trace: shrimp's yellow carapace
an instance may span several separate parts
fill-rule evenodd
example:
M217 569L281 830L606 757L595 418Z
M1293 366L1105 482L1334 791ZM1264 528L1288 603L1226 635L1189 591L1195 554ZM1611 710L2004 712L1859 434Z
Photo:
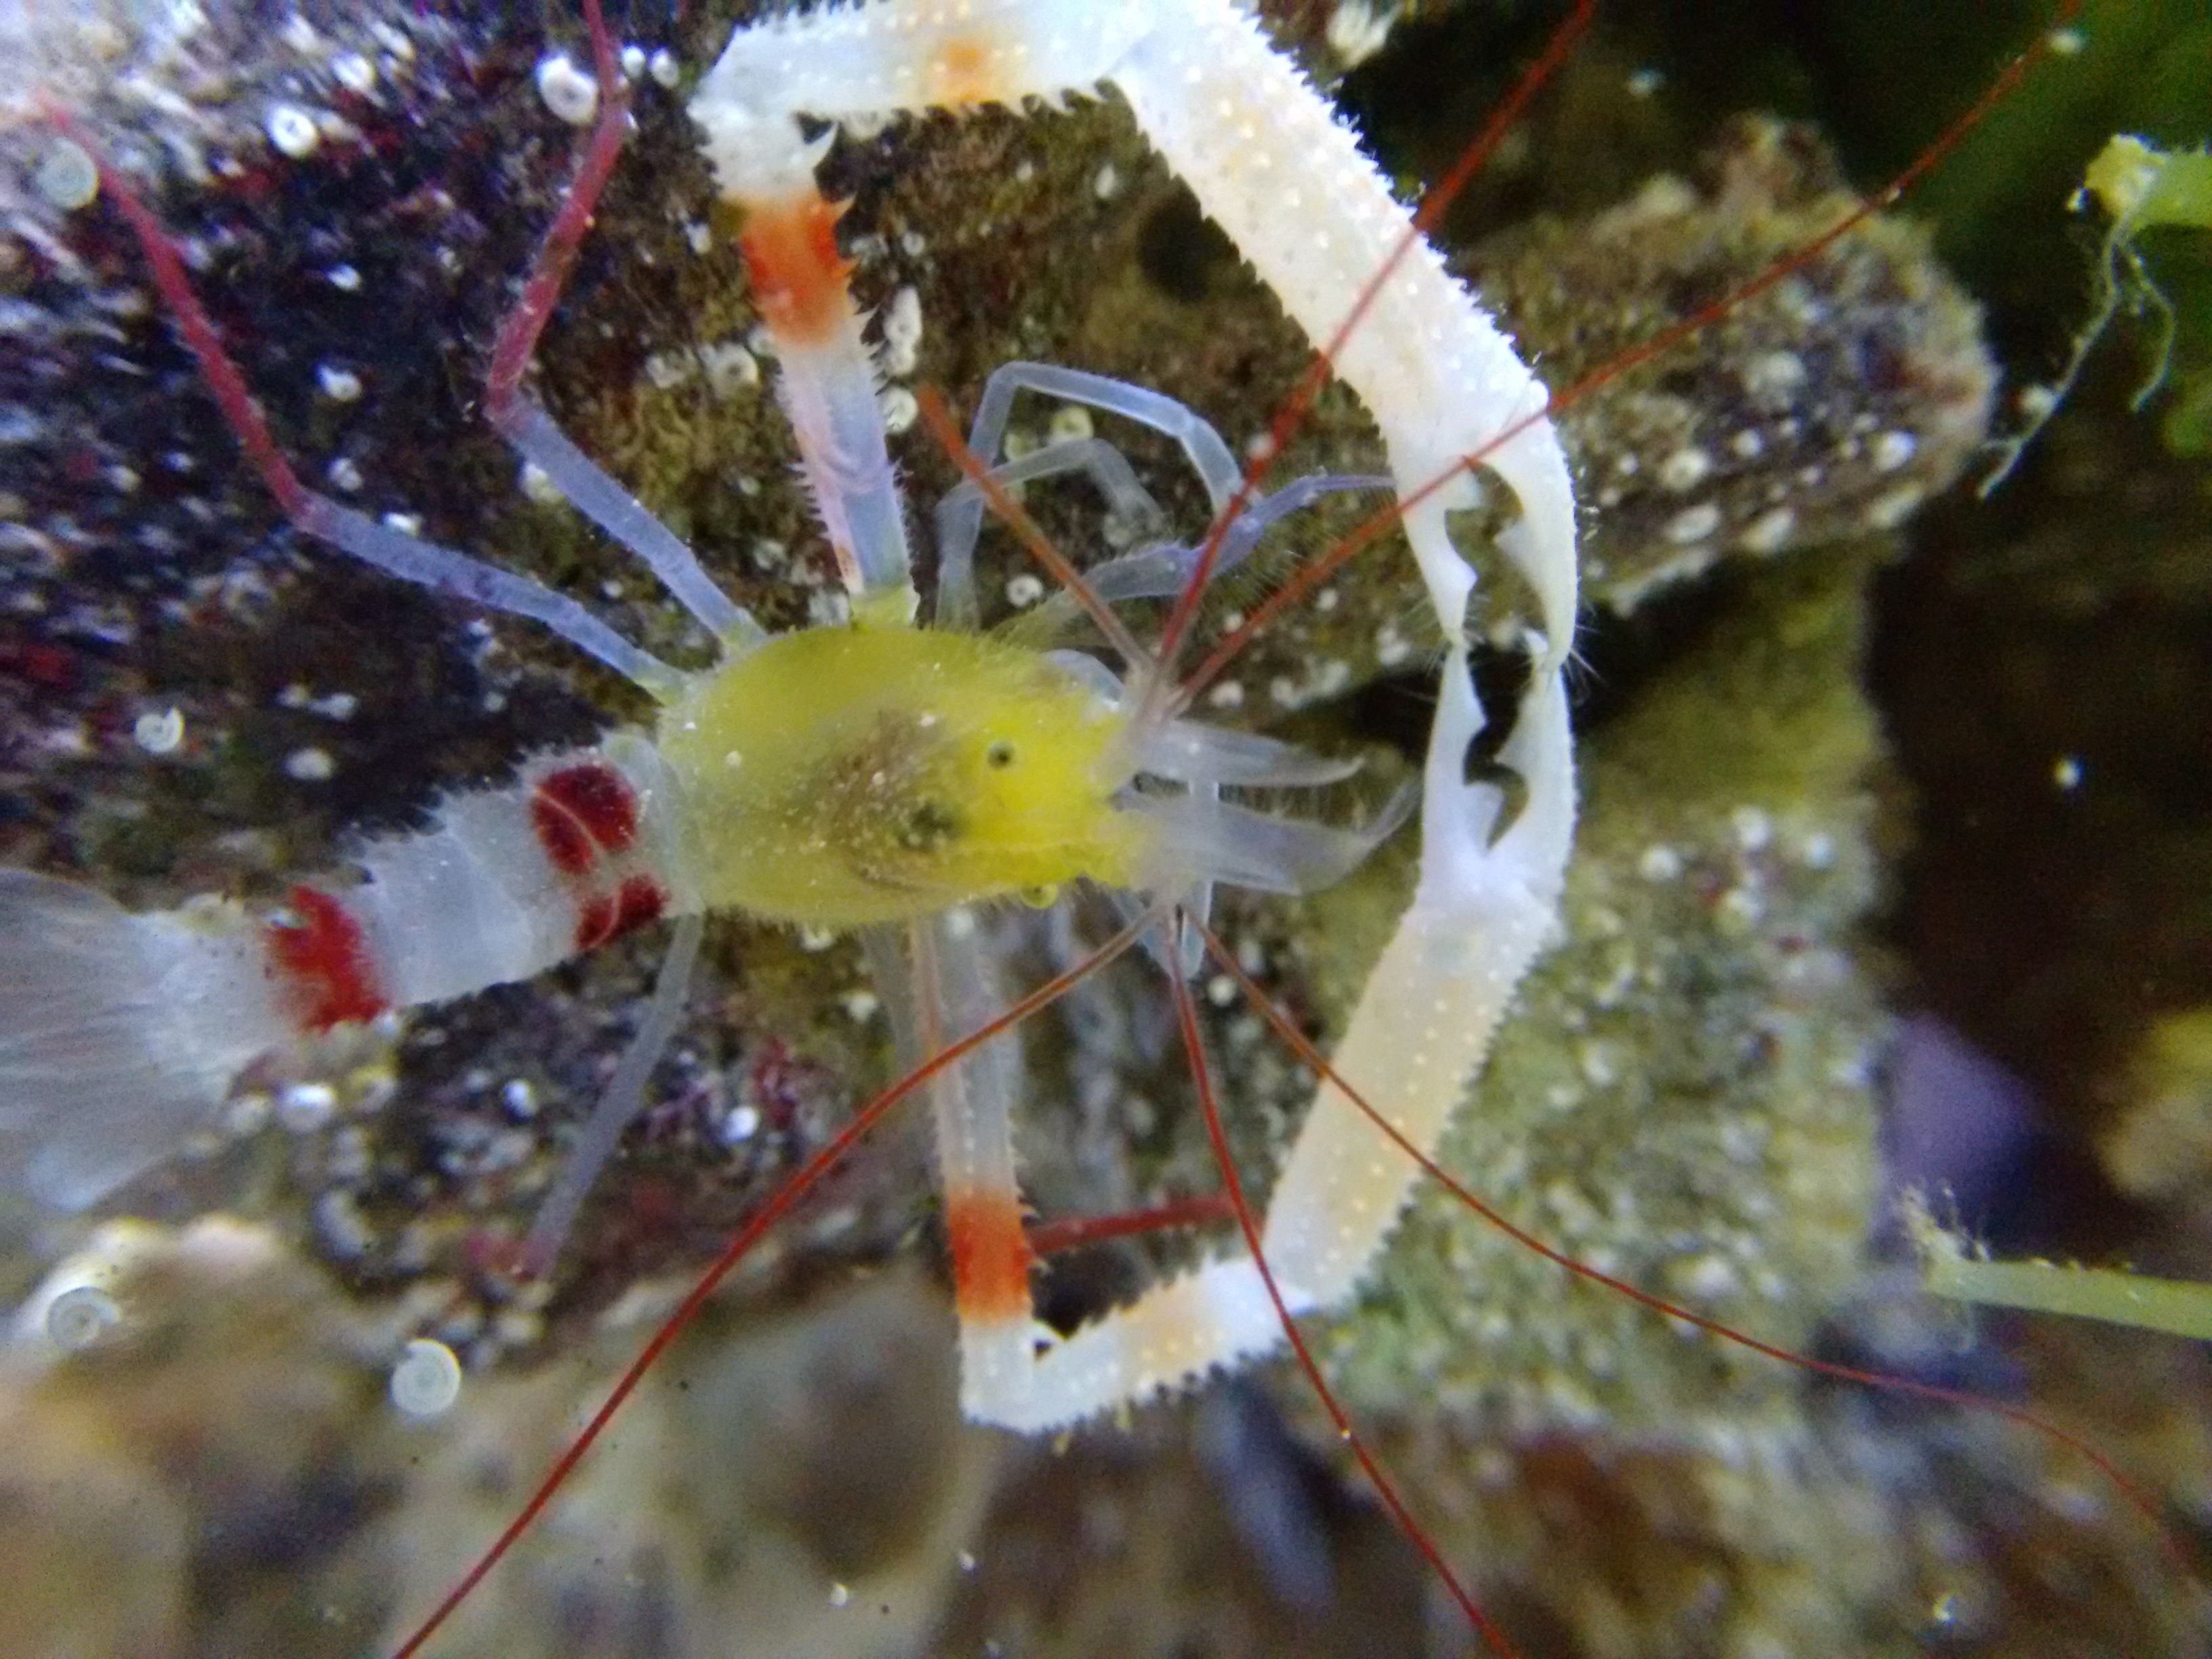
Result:
M814 927L836 929L915 919L963 902L1009 894L1043 894L1081 876L1116 886L1135 885L1150 838L1146 820L1113 804L1129 775L1127 717L1040 653L988 635L901 627L816 628L781 636L696 681L660 719L659 752L677 781L701 901Z

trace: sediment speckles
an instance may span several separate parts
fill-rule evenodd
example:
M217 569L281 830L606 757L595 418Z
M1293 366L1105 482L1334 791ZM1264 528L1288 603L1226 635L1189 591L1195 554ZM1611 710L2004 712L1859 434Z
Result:
M1711 476L1715 467L1711 456L1701 447L1686 447L1667 456L1659 465L1658 476L1662 489L1678 494L1687 493Z
M1679 546L1693 544L1711 539L1721 528L1723 519L1721 508L1715 503L1706 502L1683 510L1667 521L1663 532L1666 541Z

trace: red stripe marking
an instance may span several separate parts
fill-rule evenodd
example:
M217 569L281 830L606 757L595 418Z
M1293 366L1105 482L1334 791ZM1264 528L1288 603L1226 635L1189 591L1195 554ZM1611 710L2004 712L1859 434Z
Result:
M811 190L805 197L784 203L750 203L740 241L756 303L781 343L801 345L823 343L830 340L851 313L847 282L852 265L838 253L834 228L842 212Z
M580 952L593 949L613 937L616 912L615 899L603 895L588 897L580 904L574 947Z
M291 981L289 989L299 1023L308 1032L323 1033L339 1024L370 1020L388 1006L368 957L360 925L335 896L305 885L294 888L289 902L298 921L272 922L264 933L272 964Z
M599 894L586 897L580 905L574 948L580 951L598 947L659 919L665 910L667 891L649 877L635 876L625 879L614 895Z
M562 873L573 876L585 873L598 859L598 848L582 824L568 808L541 793L533 794L529 809L532 826L550 863Z
M565 874L581 874L603 854L618 854L633 846L638 832L639 813L636 794L626 779L611 766L595 763L572 766L548 775L534 788L530 808L532 824L550 862Z
M1032 1307L1028 1277L1034 1261L1024 1228L1018 1201L1014 1195L969 1190L947 1194L945 1219L953 1262L957 1305L963 1317L987 1322L1027 1317Z
M666 891L650 878L635 875L623 882L616 900L614 919L609 938L617 937L658 920L665 909L667 898Z

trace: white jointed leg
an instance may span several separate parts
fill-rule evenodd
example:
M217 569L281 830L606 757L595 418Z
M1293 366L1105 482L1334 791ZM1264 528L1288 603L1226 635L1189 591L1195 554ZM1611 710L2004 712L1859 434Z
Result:
M1494 843L1489 838L1502 801L1495 787L1463 781L1466 750L1482 724L1462 650L1445 664L1425 780L1421 873L1413 903L1370 978L1331 1065L1411 1143L1431 1154L1477 1073L1518 982L1554 929L1575 807L1563 692L1557 673L1540 671L1501 759L1523 776L1529 793L1521 813ZM1273 1194L1262 1245L1281 1285L1296 1305L1333 1306L1354 1291L1409 1200L1420 1171L1334 1083L1323 1081Z
M738 30L696 93L692 112L708 135L708 153L719 168L747 165L763 147L758 127L801 112L828 120L1045 99L1093 88L1146 33L1158 26L1158 6L1146 0L872 0L868 3L781 15Z
M1010 1115L1022 1080L1021 1058L1014 1044L987 1044L932 1080L929 1086L960 1322L963 1407L972 1419L1000 1423L1029 1388L1036 1321L1028 1279L1032 1260L1025 1233ZM1003 1007L970 913L959 910L908 928L916 1037L927 1053L987 1023Z
M805 141L796 120L797 106L763 109L719 101L703 86L692 111L709 133L708 150L722 194L744 212L741 245L755 298L771 336L778 362L775 387L800 451L801 465L848 591L863 611L878 610L895 623L910 621L916 608L902 504L886 447L878 368L849 290L849 264L838 254L834 228L842 210L821 198L812 172L828 145Z
M1414 900L1370 979L1331 1064L1413 1145L1431 1153L1477 1073L1520 979L1553 930L1575 806L1564 696L1557 673L1540 671L1502 758L1526 780L1528 801L1502 836L1490 839L1503 801L1495 786L1463 781L1468 748L1483 725L1462 650L1446 663L1427 763L1421 875ZM1242 1255L1218 1260L1150 1290L1134 1303L1063 1339L1034 1323L1023 1278L1021 1308L1012 1307L1012 1275L1000 1272L989 1320L972 1316L963 1291L963 1341L977 1371L963 1393L971 1416L1028 1431L1048 1431L1178 1386L1275 1347L1284 1340L1279 1316L1255 1262ZM1324 1080L1289 1153L1264 1223L1261 1247L1291 1313L1341 1305L1372 1265L1415 1188L1419 1167L1383 1136L1343 1091ZM1002 1206L1015 1203L1007 1103L974 1085L939 1120L948 1170L995 1158Z
M1109 76L1129 100L1146 134L1316 344L1328 343L1351 315L1362 290L1412 234L1412 218L1346 127L1285 58L1272 50L1256 19L1226 0L1172 7ZM1565 660L1577 607L1576 528L1571 484L1556 434L1543 414L1548 398L1504 335L1425 241L1414 239L1377 291L1370 310L1337 349L1334 369L1357 391L1382 430L1407 516L1407 531L1448 639L1460 637L1470 576L1444 531L1443 509L1472 503L1468 479L1420 495L1476 455L1516 491L1523 516L1500 540L1538 595L1549 661Z

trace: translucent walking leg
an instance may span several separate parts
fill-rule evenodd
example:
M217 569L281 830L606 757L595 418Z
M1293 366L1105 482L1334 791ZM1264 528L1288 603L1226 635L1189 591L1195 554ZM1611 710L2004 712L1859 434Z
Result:
M530 580L408 534L302 489L296 503L286 503L301 530L400 580L540 623L665 702L681 696L686 677L627 640L573 599Z
M1241 474L1231 451L1212 426L1184 405L1164 395L1109 377L1039 362L1015 362L1003 365L988 377L969 434L969 449L988 463L998 456L1017 393L1026 390L1125 416L1179 442L1206 489L1212 511L1218 515L1232 500L1241 483ZM950 517L939 509L940 539L973 541L980 527L983 504L979 494Z
M766 637L754 620L712 584L690 550L623 489L572 444L520 386L618 155L629 120L626 90L614 68L610 45L594 10L592 21L602 107L567 194L541 240L519 294L499 330L488 367L484 404L485 417L527 461L541 469L570 503L643 560L677 599L729 650L743 652Z
M1127 461L1113 445L1099 439L1070 439L1051 444L1022 458L990 468L988 477L1002 488L1076 471L1087 472L1106 501L1109 513L1132 523L1160 523L1164 518L1155 499L1137 479ZM936 510L939 568L935 621L939 627L974 628L978 621L978 605L973 587L973 559L986 500L980 484L967 478L945 495Z
M1493 784L1465 781L1466 755L1484 722L1462 647L1448 658L1426 763L1420 883L1337 1043L1332 1066L1414 1145L1432 1148L1461 1102L1525 970L1554 929L1573 810L1573 784L1561 677L1539 667L1500 759L1525 780L1528 800L1502 835L1491 838L1505 798ZM1267 1286L1250 1255L1224 1255L1152 1287L1132 1303L1062 1338L1030 1326L1030 1341L963 1390L969 1414L1030 1432L1054 1430L1189 1383L1211 1370L1279 1346L1284 1331ZM1261 1244L1289 1312L1296 1315L1340 1304L1356 1290L1418 1184L1419 1165L1392 1152L1341 1088L1324 1079L1278 1174Z
M526 1277L541 1277L550 1269L592 1188L642 1103L650 1076L680 1020L702 933L703 920L696 914L677 920L647 1010L617 1064L617 1069L532 1224L520 1262Z
M1329 493L1394 488L1394 481L1387 476L1317 474L1302 478L1246 507L1224 535L1208 580L1218 580L1249 558L1267 530L1283 518ZM1201 550L1176 544L1164 544L1136 550L1090 568L1085 574L1096 595L1110 602L1127 599L1176 598L1190 581L1199 564Z
M1176 441L1201 478L1215 513L1224 510L1241 484L1241 471L1229 448L1214 428L1187 406L1159 392L1111 377L1048 363L1018 361L1002 365L988 377L970 433L970 448L986 458L998 452L1016 395L1025 389L1131 419Z
M730 599L706 574L690 548L566 436L542 408L525 394L517 394L507 406L489 411L494 424L524 459L541 470L570 504L643 561L669 592L730 652L741 654L763 641L767 635L750 613Z

